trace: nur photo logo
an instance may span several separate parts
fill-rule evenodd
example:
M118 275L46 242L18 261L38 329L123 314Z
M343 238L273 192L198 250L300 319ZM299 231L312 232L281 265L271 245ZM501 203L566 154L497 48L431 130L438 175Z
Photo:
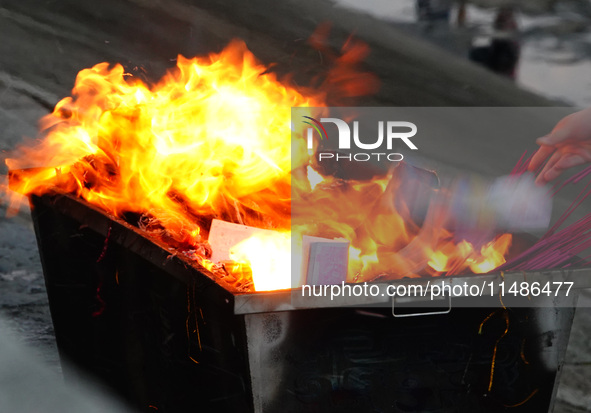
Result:
M418 150L417 146L409 139L416 135L418 128L414 123L403 121L377 121L377 138L370 138L365 136L361 140L359 129L359 121L354 121L350 124L339 118L322 118L318 120L309 116L303 116L303 122L310 126L307 130L307 149L314 149L314 136L316 131L321 148L332 147L341 151L319 151L316 155L319 162L330 159L338 161L343 160L365 162L372 160L385 160L393 162L403 161L404 157L400 152L393 152L396 140L401 140L410 150ZM339 136L329 135L324 124L336 126ZM358 149L363 152L355 152L350 149Z

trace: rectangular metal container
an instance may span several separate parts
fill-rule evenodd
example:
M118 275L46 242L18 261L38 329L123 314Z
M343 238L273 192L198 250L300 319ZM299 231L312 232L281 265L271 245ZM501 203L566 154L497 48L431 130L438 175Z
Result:
M349 303L347 299L318 301L299 296L300 309L293 305L295 290L234 295L226 285L182 255L175 255L163 244L130 225L75 197L58 193L30 198L58 348L63 359L101 380L139 410L166 412L472 412L551 412L576 304L576 291L568 297L554 299L549 306L502 308L494 296L488 307L460 308L461 297L451 300L452 309L441 314L416 317L394 317L390 299L374 298ZM504 280L561 279L589 275L589 269L504 275ZM500 274L451 277L448 282L480 283L499 279ZM63 373L74 383L77 372L66 365Z

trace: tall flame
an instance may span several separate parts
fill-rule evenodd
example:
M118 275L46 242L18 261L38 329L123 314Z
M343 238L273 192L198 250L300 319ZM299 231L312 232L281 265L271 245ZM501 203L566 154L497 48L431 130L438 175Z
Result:
M28 177L17 190L22 193L41 193L58 178L62 187L117 216L129 211L154 215L177 241L189 243L198 241L201 230L192 216L217 216L255 226L289 228L291 154L290 149L290 107L295 106L323 106L321 96L307 96L281 83L261 65L240 41L233 41L222 53L203 58L186 59L179 55L177 68L151 88L137 79L128 78L121 65L99 64L78 74L72 96L59 101L53 113L42 119L41 126L45 136L40 145L34 148L22 148L23 154L19 158L6 160L10 169L20 169L34 164L54 167Z
M257 227L278 230L277 238L252 239L235 246L233 253L236 260L249 262L257 290L290 288L290 279L268 280L273 271L284 271L290 247L292 173L305 173L312 179L294 190L305 193L299 200L313 200L308 206L297 205L307 223L295 225L295 236L304 234L346 238L351 241L350 262L352 282L364 279L353 275L365 271L371 277L382 271L394 270L395 276L416 275L421 271L433 274L458 272L469 267L476 272L487 271L502 263L509 241L494 242L477 251L467 243L454 244L449 234L435 224L420 229L395 211L377 207L388 185L388 180L340 184L332 178L324 178L309 167L306 148L292 154L291 128L304 128L290 123L291 107L325 107L325 97L322 93L294 88L283 83L253 56L242 41L233 41L221 53L202 58L187 59L179 56L176 68L155 85L149 86L125 73L121 65L98 64L79 73L71 97L64 98L41 122L43 138L37 147L21 147L19 156L5 161L12 171L39 165L46 168L27 171L24 178L11 183L20 194L42 194L55 187L78 196L118 217L126 217L130 212L141 216L138 226L185 251L201 251L193 256L209 269L214 267L205 248L209 221L214 218ZM343 95L360 94L360 87L375 88L375 81L365 81L351 70L357 56L362 56L368 51L348 41L340 62L341 66L326 81L344 86ZM365 205L371 205L372 216L361 213ZM267 260L274 253L277 260Z

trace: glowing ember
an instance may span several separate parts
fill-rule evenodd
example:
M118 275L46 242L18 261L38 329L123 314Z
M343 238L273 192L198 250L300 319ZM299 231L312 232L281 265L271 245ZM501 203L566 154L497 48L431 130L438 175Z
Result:
M232 252L235 262L248 262L257 291L290 288L290 230L292 226L291 173L305 173L308 178L302 188L294 187L298 211L302 211L293 228L296 240L304 234L351 240L349 281L364 281L384 273L390 278L444 273L456 274L469 268L475 272L486 272L503 263L511 236L502 237L477 251L467 242L455 243L451 234L442 227L436 216L430 217L421 228L394 209L387 188L400 184L394 180L384 179L371 182L344 182L320 175L309 166L307 149L292 155L290 107L325 107L324 96L320 93L294 88L280 81L253 57L241 41L233 41L223 52L204 58L186 59L179 55L177 68L151 87L125 73L122 65L99 64L78 74L72 97L65 98L41 122L43 138L37 147L21 147L19 156L5 161L12 171L40 165L45 168L27 171L11 185L21 194L43 194L55 188L74 194L120 218L139 216L138 226L183 252L214 272L223 267L228 276L247 286L250 282L243 265L219 265L208 260L211 254L206 242L211 218L277 231L273 234L247 239L234 247ZM364 84L370 91L375 84L355 76L351 68L367 51L348 41L330 83L345 82L342 93L359 92Z

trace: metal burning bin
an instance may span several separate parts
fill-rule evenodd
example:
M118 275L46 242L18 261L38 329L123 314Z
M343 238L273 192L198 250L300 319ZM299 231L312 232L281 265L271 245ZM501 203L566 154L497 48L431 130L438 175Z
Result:
M234 295L224 284L183 256L171 254L167 247L133 227L70 195L31 196L32 214L40 250L58 347L63 359L94 375L140 410L167 412L462 412L551 412L558 378L565 353L576 300L575 290L567 297L554 298L551 307L498 307L498 297L491 298L490 308L456 308L457 298L451 302L453 309L443 314L420 317L394 317L392 307L382 307L389 298L367 298L364 303L302 301L308 309L295 309L291 303L292 291ZM582 271L551 271L544 274L506 274L506 280L537 276L563 280ZM453 278L480 283L499 278L498 274ZM64 373L71 380L77 373L66 366Z

